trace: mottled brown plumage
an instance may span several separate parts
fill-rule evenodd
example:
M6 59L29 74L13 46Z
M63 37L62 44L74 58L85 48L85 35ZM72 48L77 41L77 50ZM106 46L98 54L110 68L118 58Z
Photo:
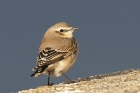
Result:
M78 29L79 28L74 28L72 27L68 24L64 22L60 22L49 28L46 32L42 40L41 44L39 48L39 52L38 54L36 67L33 69L36 70L35 73L32 74L31 77L33 76L36 77L40 76L42 74L47 74L48 76L57 77L61 76L63 74L69 70L72 66L76 60L76 59L78 52L78 44L73 36L73 31ZM48 81L49 83L49 78Z

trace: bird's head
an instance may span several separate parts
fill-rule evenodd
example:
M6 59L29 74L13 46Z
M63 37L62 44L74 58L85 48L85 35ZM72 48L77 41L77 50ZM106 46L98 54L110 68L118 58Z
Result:
M73 31L77 30L80 28L76 28L72 27L68 24L64 22L60 22L56 24L51 27L47 30L47 33L51 33L52 35L61 36L59 37L69 38L73 37Z

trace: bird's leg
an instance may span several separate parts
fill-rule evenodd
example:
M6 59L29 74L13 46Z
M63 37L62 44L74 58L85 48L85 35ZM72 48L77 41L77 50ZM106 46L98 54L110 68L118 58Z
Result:
M71 82L72 84L72 80L70 79L61 71L62 74L66 77L70 84Z
M48 86L50 85L50 81L49 83L50 77L50 71L48 74Z

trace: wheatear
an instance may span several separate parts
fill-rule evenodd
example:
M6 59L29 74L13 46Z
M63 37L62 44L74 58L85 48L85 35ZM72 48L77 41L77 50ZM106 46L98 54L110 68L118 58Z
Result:
M43 74L47 74L48 76L48 85L50 85L49 81L50 77L58 77L62 75L63 74L70 82L70 79L63 73L65 73L72 67L76 60L78 53L78 44L73 36L73 32L74 30L78 30L78 28L71 27L70 25L64 22L60 22L56 24L48 29L45 34L42 40L42 42L40 46L38 55L37 60L36 67L32 69L35 70L37 70L29 77L37 77Z

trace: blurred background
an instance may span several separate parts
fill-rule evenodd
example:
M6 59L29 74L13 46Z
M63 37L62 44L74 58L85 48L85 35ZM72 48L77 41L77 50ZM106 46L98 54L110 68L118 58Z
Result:
M43 75L37 78L28 78L33 73L32 68L35 67L38 50L42 38L47 29L51 26L59 22L63 21L69 24L74 27L79 27L80 29L74 33L74 37L76 38L79 43L80 47L79 55L76 62L72 68L66 73L71 79L84 78L94 75L119 71L134 68L140 68L140 0L94 0L86 1L82 0L68 1L61 0L57 1L49 1L45 0L41 1L25 0L1 0L0 3L0 58L1 65L0 66L0 87L0 93L14 93L18 91L37 87L43 85L47 84L47 76ZM67 81L65 77L63 76L57 78L51 78L51 83L58 84Z

